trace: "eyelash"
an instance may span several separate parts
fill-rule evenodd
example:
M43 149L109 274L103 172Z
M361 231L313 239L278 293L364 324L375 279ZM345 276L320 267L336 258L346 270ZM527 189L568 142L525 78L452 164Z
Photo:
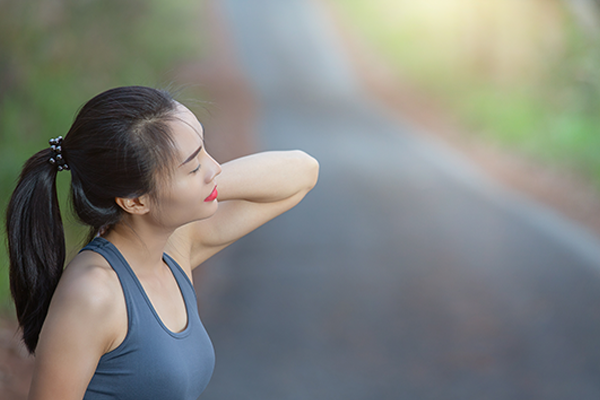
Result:
M201 166L202 165L198 165L198 167L192 171L190 172L193 173L194 173L194 174L198 172Z

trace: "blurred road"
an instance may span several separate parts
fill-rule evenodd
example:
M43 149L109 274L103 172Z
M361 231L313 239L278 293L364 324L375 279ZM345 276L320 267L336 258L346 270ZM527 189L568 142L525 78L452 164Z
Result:
M242 66L261 103L258 128L263 149L304 149L321 161L321 181L299 206L218 254L201 283L202 316L216 347L217 365L214 376L202 399L299 399L514 399L600 399L600 255L596 239L553 213L495 185L455 154L387 118L384 110L366 99L337 45L333 32L312 2L300 0L222 0L221 10L233 33Z

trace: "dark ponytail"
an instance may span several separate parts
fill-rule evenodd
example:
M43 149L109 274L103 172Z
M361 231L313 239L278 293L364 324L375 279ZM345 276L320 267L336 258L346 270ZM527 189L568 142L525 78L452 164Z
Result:
M19 323L22 328L25 345L31 353L35 349L40 331L54 290L62 273L65 256L65 240L56 189L56 178L57 168L48 162L52 154L49 148L37 153L26 162L15 190L8 205L6 217L10 260L10 288L15 304Z
M89 226L91 238L101 229L112 226L120 220L123 211L115 202L115 197L134 197L146 194L153 195L156 188L157 177L166 176L174 162L175 150L168 124L173 118L178 105L168 93L151 88L132 86L112 89L96 96L83 106L62 143L62 153L71 170L71 203L80 221ZM52 297L64 268L65 256L65 241L56 188L57 166L48 162L54 153L49 147L37 153L26 162L7 209L6 222L10 262L10 287L25 345L32 354L35 350L41 329Z

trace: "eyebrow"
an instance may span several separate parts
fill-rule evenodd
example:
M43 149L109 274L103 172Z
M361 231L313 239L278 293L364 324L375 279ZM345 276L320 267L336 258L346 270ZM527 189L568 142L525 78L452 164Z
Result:
M179 167L180 167L194 159L202 149L203 146L201 145L198 149L193 152L186 160L181 163Z
M189 127L199 135L201 139L202 143L199 148L190 155L186 160L182 162L179 166L180 167L191 161L191 160L195 158L202 149L203 145L205 145L205 138L203 134L200 134L196 128L186 121L182 119L178 118L175 118Z

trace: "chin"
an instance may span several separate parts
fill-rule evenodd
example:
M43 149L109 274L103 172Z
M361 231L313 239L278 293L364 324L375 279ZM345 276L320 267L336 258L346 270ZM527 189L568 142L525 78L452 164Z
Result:
M218 209L218 201L214 200L210 205L210 207L207 207L203 208L201 216L200 216L194 221L198 221L207 219L215 215Z

